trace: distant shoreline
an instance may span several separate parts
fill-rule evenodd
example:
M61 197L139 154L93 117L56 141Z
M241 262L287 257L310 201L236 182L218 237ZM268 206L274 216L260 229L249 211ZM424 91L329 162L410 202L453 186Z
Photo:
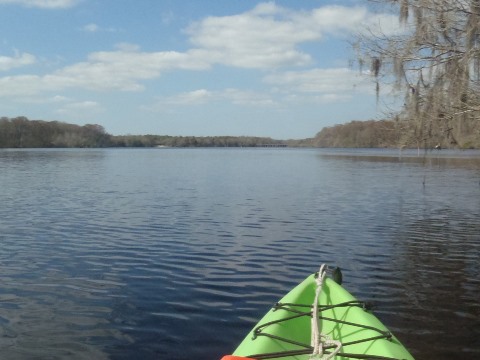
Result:
M470 137L461 140L461 142L450 143L443 139L434 139L414 141L406 139L399 131L393 121L384 120L380 121L356 121L331 127L324 128L312 138L281 140L266 137L244 136L192 136L148 135L110 135L101 125L89 124L83 126L55 121L30 120L25 117L10 118L2 117L0 121L0 148L137 148L176 147L182 148L239 147L254 147L277 148L289 147L298 148L304 147L334 149L342 148L355 149L415 149L419 151L436 148L449 149L480 149L480 138Z

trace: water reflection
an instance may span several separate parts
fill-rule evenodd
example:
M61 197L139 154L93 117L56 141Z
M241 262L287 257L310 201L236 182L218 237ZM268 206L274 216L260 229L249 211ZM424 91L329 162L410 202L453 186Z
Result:
M354 162L387 163L397 163L416 164L424 166L438 167L444 169L451 168L475 169L480 170L480 151L476 150L462 151L437 150L417 153L416 150L406 150L402 151L390 149L364 149L354 150L350 149L328 150L322 149L318 156L325 159L342 160L346 160Z
M97 273L83 261L77 249L55 233L59 230L50 226L51 232L45 235L40 228L31 228L25 223L20 227L27 231L20 231L2 226L0 256L0 276L2 284L0 291L0 314L2 334L0 345L2 349L2 359L16 359L21 358L84 359L88 358L105 359L109 357L103 348L116 343L128 342L129 338L111 326L109 321L115 302L115 298L123 285L115 275Z
M421 338L424 343L436 345L428 352L421 357L430 359L449 358L456 358L460 348L464 358L476 358L480 356L480 305L478 298L480 291L480 225L477 220L479 215L472 218L470 214L460 213L448 208L442 211L409 223L395 237L399 250L399 257L395 259L397 267L404 277L402 283L404 292L398 292L402 304L392 322L396 324L397 330L413 350L424 347L414 339ZM429 324L425 326L419 324Z
M477 165L460 165L447 159L439 159L441 165L387 154L382 150L355 157L352 153L330 154L322 150L224 149L105 150L0 151L0 350L4 359L16 358L215 359L232 350L263 313L287 291L324 262L344 268L345 286L361 299L377 301L377 313L419 359L478 357L478 327L480 190ZM456 343L456 354L447 343Z

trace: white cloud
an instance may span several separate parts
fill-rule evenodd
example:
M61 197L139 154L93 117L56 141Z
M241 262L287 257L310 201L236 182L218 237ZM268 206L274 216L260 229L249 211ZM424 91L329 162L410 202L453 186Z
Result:
M173 51L159 52L145 52L135 51L135 47L131 46L127 47L123 46L120 50L107 52L97 52L90 54L87 61L75 64L64 68L56 72L49 76L49 80L55 82L67 87L78 87L97 90L109 90L109 89L130 91L140 90L144 87L138 82L142 80L152 79L160 76L162 72L174 69L187 69L194 70L206 68L199 65L192 57L187 54Z
M213 93L205 89L193 90L195 91L181 93L170 97L164 98L159 101L157 105L196 105L206 103L210 99L214 97Z
M190 36L190 41L197 49L201 49L211 55L211 62L246 68L264 68L295 65L305 65L311 62L311 56L294 48L297 44L307 41L318 40L322 34L303 28L297 28L297 24L290 18L278 18L273 15L284 11L273 4L261 4L250 12L232 16L218 17L208 17L200 22L191 25L186 31Z
M372 91L372 83L366 76L361 74L357 71L347 68L331 68L329 69L315 69L303 71L291 71L280 73L272 74L264 77L264 81L269 84L293 91L304 93L343 94L347 92L360 91Z
M0 78L0 97L13 97L28 96L33 95L39 93L42 89L42 81L41 77L34 75L21 75L17 76L9 76Z
M126 91L140 91L144 89L144 81L158 78L165 72L175 70L206 70L217 64L236 67L279 71L280 67L303 66L312 63L312 56L297 48L302 43L322 40L325 35L342 32L346 36L360 27L363 22L373 23L384 21L390 15L370 14L365 7L350 8L338 6L327 6L309 11L295 11L278 6L273 2L259 4L250 11L235 16L208 17L192 25L186 30L193 47L185 52L170 51L144 52L135 44L121 43L112 51L100 51L89 54L85 61L69 65L45 75L27 75L0 77L0 96L30 96L47 91L57 92L73 88L101 91L113 90ZM348 69L318 69L301 72L274 73L264 78L267 83L304 92L335 93L353 88L358 81L358 75ZM271 100L268 96L263 98L258 94L230 90L222 94L223 98L236 103L268 104ZM7 70L35 62L34 55L24 53L9 57L0 57L0 70ZM18 3L49 7L71 6L76 2L71 0L29 1L0 0L0 3ZM101 29L96 23L87 24L84 30L95 32ZM198 102L206 93L198 93L189 95ZM219 98L219 94L215 93L213 98Z
M93 23L90 23L79 29L82 31L91 33L104 32L108 32L112 33L119 32L120 30L113 27L102 27L97 24Z
M87 109L87 110L99 108L99 104L97 102L93 101L82 101L80 102L73 102L69 103L64 106L64 109L75 110L83 110Z
M36 57L28 53L20 53L16 51L13 57L4 56L0 56L0 71L7 71L16 68L32 64L36 62Z
M49 100L52 102L58 103L59 102L65 102L69 100L69 98L61 95L56 95L52 97Z
M201 70L210 65L202 60L197 61L195 55L171 51L167 52L139 52L137 47L131 44L119 45L120 50L107 52L96 52L89 55L87 61L77 63L43 76L33 75L27 75L9 76L0 78L0 96L10 96L31 95L45 91L58 91L70 88L78 88L101 91L109 90L136 91L142 90L143 86L140 81L159 77L165 71L176 69ZM27 61L29 57L18 58L18 63ZM9 62L5 61L5 67L14 60Z
M388 33L399 29L397 17L387 14L372 14L364 7L325 6L309 11L295 11L280 7L272 2L260 4L250 11L238 15L218 17L208 17L190 26L186 31L190 38L191 43L200 51L204 52L212 64L217 63L238 67L247 68L269 69L285 66L303 66L311 63L312 59L310 55L302 51L297 47L302 43L322 40L327 35L332 34L345 37L355 32L359 32L367 26L371 29L379 24L385 27L384 32Z
M307 16L301 16L298 21L301 22L307 27L311 27L322 33L344 31L346 30L350 32L358 31L361 26L368 20L370 16L374 16L373 14L369 14L368 10L364 7L325 6L314 10Z
M82 116L86 114L93 114L101 112L102 108L98 102L92 101L82 101L78 102L70 102L65 104L54 112L63 116Z
M0 0L0 4L16 4L28 7L33 7L49 9L65 8L69 8L75 6L81 0Z
M140 51L140 47L136 44L129 43L125 42L120 42L122 43L117 43L115 46L116 49L125 52L138 52Z
M16 97L12 99L8 99L12 102L20 103L25 104L43 104L41 105L50 104L64 104L72 101L72 99L65 96L60 95L50 96L44 96L36 94L31 95L33 96L28 96Z
M386 36L403 34L408 31L408 26L401 25L398 19L398 15L388 14L375 14L367 13L365 19L365 21L359 31L367 36Z
M219 95L220 97L228 100L237 105L258 106L269 106L276 105L275 101L267 94L251 91L246 91L237 89L233 89L229 88L231 89L227 89Z
M258 15L276 15L281 14L286 12L286 9L283 8L276 5L275 2L271 1L269 2L260 3L257 5L250 11L247 13Z
M230 88L220 91L211 91L204 89L200 89L188 92L179 93L173 96L160 98L158 100L154 105L147 109L157 111L173 106L181 106L200 105L212 102L229 102L235 105L258 106L270 106L275 105L275 101L267 94L252 91L248 91Z
M92 23L85 25L82 29L83 31L90 32L97 32L101 29L100 28L97 24Z

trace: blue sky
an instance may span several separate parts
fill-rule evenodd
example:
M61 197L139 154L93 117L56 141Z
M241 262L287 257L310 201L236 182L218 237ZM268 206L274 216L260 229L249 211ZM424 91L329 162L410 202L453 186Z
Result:
M373 81L367 74L349 66L349 61L355 57L347 41L365 26L381 26L385 32L395 31L398 21L395 15L368 10L366 1L281 0L277 1L218 0L0 0L0 116L26 116L30 119L56 120L83 125L89 123L101 124L110 134L153 134L207 136L227 135L266 136L283 139L312 137L324 127L353 120L377 119L383 115L376 101Z

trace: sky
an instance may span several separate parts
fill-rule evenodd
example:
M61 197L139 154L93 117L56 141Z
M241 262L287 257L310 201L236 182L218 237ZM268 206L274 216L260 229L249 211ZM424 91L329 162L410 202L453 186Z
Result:
M147 134L182 136L265 136L277 139L299 139L312 137L324 127L356 120L378 119L383 116L381 103L377 103L374 82L367 70L360 71L350 64L355 55L348 40L366 27L380 27L386 33L398 31L397 15L369 9L366 0L289 0L267 1L239 0L0 0L0 115L9 117L24 116L32 120L60 121L82 125L99 123L112 135Z

